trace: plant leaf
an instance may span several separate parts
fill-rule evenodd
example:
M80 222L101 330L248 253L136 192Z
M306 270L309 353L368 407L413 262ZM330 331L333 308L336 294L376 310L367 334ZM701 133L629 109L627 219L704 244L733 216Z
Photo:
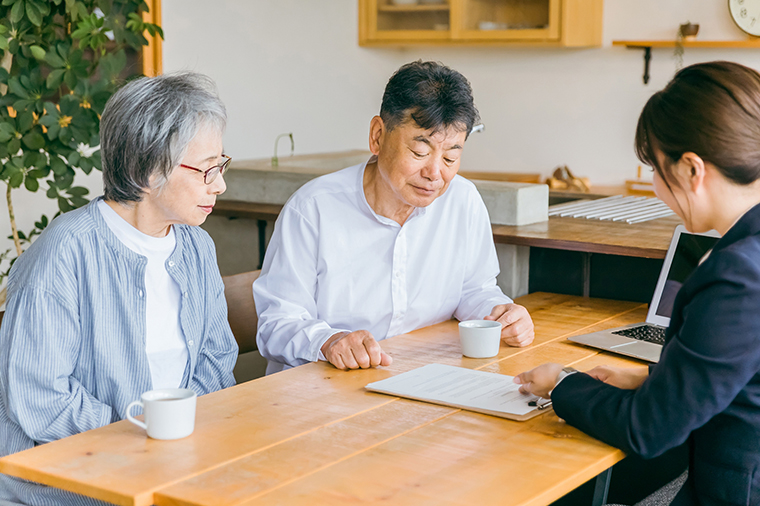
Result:
M15 155L20 149L20 141L19 139L14 137L7 144L8 154Z
M23 136L22 140L26 146L30 149L38 150L43 148L45 145L45 141L43 136L39 133L33 131Z
M32 177L30 177L27 173L27 177L24 180L24 184L27 190L31 192L36 192L39 188L39 184L38 180Z
M58 197L58 201L59 209L64 213L74 209L69 203L68 200L63 197Z
M9 183L8 183L12 188L16 188L20 187L23 182L24 178L24 174L21 172L15 172L9 179Z
M27 90L22 86L20 80L16 77L12 77L8 83L9 90L15 95L21 98L28 99L29 97Z
M51 67L56 68L61 68L66 65L64 59L59 56L52 51L48 51L45 57L45 60Z
M46 84L47 88L53 90L59 88L63 80L65 69L56 69L51 71L46 80Z
M40 11L37 6L30 0L26 0L25 4L26 6L26 13L28 18L33 25L40 27L42 22L42 15Z
M88 188L82 187L72 187L67 190L68 195L77 196L81 197L88 194L89 192Z
M35 59L42 60L45 58L46 52L43 48L37 45L30 45L30 50Z
M10 18L12 23L17 23L23 18L24 12L25 2L22 0L20 0L15 3L11 9L11 14Z
M66 171L67 167L65 163L62 159L56 156L50 158L50 166L53 172L58 175L63 175Z

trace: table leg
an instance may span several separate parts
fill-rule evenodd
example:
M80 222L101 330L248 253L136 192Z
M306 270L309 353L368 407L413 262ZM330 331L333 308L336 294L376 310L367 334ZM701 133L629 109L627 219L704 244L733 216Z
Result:
M583 287L583 297L590 297L591 257L592 254L588 252L582 252L582 265Z
M609 468L598 475L596 479L594 493L592 502L592 506L601 506L606 504L612 472L612 468Z
M259 262L258 269L262 269L266 250L266 236L267 220L257 220L258 230L259 254Z

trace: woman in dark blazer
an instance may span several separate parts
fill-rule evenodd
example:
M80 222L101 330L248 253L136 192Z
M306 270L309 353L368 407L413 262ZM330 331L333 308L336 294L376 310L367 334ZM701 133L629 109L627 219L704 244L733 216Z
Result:
M735 63L713 62L689 66L678 73L665 89L652 96L641 113L636 134L636 155L654 169L655 194L677 213L691 232L704 232L715 228L722 236L709 255L685 282L676 298L660 361L648 370L600 367L585 373L574 373L557 364L545 364L518 376L515 381L522 384L521 390L551 399L557 415L588 434L632 454L650 458L688 441L690 451L688 479L671 504L739 505L760 504L760 292L760 73Z

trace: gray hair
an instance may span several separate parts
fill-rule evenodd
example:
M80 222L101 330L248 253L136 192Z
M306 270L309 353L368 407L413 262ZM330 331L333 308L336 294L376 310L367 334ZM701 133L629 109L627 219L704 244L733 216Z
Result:
M217 95L215 84L209 77L196 73L189 72L141 78L130 82L115 93L108 101L102 114L100 134L104 195L106 199L122 203L142 201L144 190L150 187L150 177L157 176L153 187L160 188L167 180L172 170L180 164L190 143L202 128L214 128L220 133L224 132L226 125L226 108Z

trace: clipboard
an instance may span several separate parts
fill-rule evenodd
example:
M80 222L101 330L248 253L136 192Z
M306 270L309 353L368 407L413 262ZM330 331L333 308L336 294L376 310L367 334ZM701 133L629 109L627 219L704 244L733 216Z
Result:
M425 366L364 386L369 391L476 412L517 421L524 421L545 413L552 411L551 407L529 406L529 402L542 402L540 397L518 393L519 385L512 382L515 377L441 364L429 364Z

